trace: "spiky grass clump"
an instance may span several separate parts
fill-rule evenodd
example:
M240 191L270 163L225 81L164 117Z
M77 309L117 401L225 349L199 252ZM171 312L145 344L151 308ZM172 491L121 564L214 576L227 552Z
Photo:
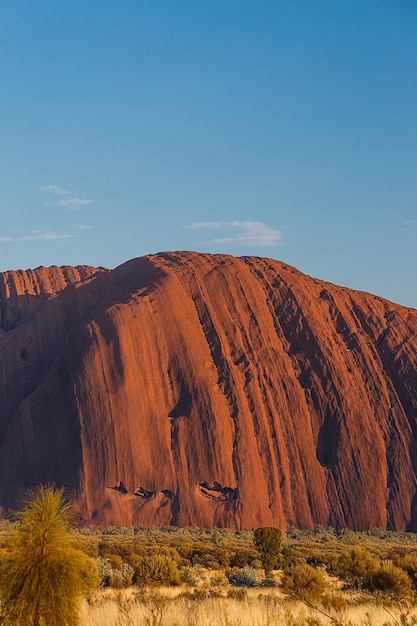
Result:
M0 557L0 582L1 614L0 623L17 626L76 626L79 622L78 618L79 602L82 595L97 584L98 580L97 568L93 560L77 549L71 532L70 521L70 507L62 491L49 486L41 486L28 494L24 506L16 515L18 523Z

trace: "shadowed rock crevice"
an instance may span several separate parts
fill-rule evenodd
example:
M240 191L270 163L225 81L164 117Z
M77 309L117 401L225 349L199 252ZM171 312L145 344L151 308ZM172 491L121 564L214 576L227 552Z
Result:
M111 489L121 494L125 495L129 492L128 491L123 481L121 481L116 485L111 487Z
M155 494L155 492L153 491L148 490L142 487L139 487L141 488L135 490L133 493L134 496L137 496L146 499L151 499Z
M330 468L334 466L337 462L337 456L340 437L340 423L337 415L328 413L323 424L320 429L318 436L317 453L317 459L323 467Z
M190 391L181 379L183 377L180 377L179 387L178 400L175 405L172 409L168 414L168 419L175 419L181 417L189 417L190 415L192 404L192 396Z
M220 483L216 482L210 483L203 481L197 485L196 489L198 494L202 496L207 499L216 501L221 502L228 502L236 499L238 495L238 491L237 488L223 487Z

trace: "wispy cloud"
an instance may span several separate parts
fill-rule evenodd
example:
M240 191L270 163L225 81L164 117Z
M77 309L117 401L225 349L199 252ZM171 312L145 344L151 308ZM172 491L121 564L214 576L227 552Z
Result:
M60 206L74 210L87 205L93 204L97 201L93 199L72 198L68 198L70 199L55 201L57 202L45 202L44 205L47 206Z
M72 228L82 231L92 230L92 226L91 225L79 224L72 224Z
M233 221L229 222L223 221L213 221L211 222L196 222L191 224L191 228L196 230L201 229L222 231L222 236L211 239L207 242L197 242L202 243L227 244L227 243L238 244L245 246L258 247L268 247L277 245L282 239L282 232L269 226L263 222L255 221Z
M59 195L71 195L71 191L68 190L60 187L56 185L48 185L40 188L41 191L52 191Z
M64 240L69 239L73 236L70 234L63 234L51 232L49 231L43 232L35 230L30 233L31 234L19 236L0 236L0 242L18 242L33 241L40 240L47 241Z
M96 203L96 200L94 199L81 198L77 196L72 192L70 190L59 187L59 186L50 184L40 188L41 191L46 191L59 196L70 196L63 199L52 201L48 201L44 202L44 206L60 206L66 208L70 210L76 210L84 206L90 205Z

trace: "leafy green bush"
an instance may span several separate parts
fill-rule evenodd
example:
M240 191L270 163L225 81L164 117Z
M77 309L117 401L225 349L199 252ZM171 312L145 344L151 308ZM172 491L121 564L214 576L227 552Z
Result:
M314 603L320 601L325 590L325 583L323 574L308 564L301 564L294 567L284 574L282 581L282 586L284 591L292 595L305 601Z
M134 574L134 582L139 585L153 585L157 584L168 585L177 585L180 581L180 575L177 562L172 557L165 554L160 554L156 553L147 557L139 557Z

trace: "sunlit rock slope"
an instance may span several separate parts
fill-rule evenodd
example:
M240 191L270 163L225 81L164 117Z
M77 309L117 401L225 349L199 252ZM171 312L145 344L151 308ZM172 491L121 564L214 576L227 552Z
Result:
M0 274L0 513L5 515L18 504L23 491L36 483L53 483L68 488L81 521L96 524L160 524L251 527L266 525L312 527L315 523L360 529L374 526L417 530L417 311L399 306L380 298L313 279L288 266L269 259L171 251L135 259L111 271L86 267L41 268Z

